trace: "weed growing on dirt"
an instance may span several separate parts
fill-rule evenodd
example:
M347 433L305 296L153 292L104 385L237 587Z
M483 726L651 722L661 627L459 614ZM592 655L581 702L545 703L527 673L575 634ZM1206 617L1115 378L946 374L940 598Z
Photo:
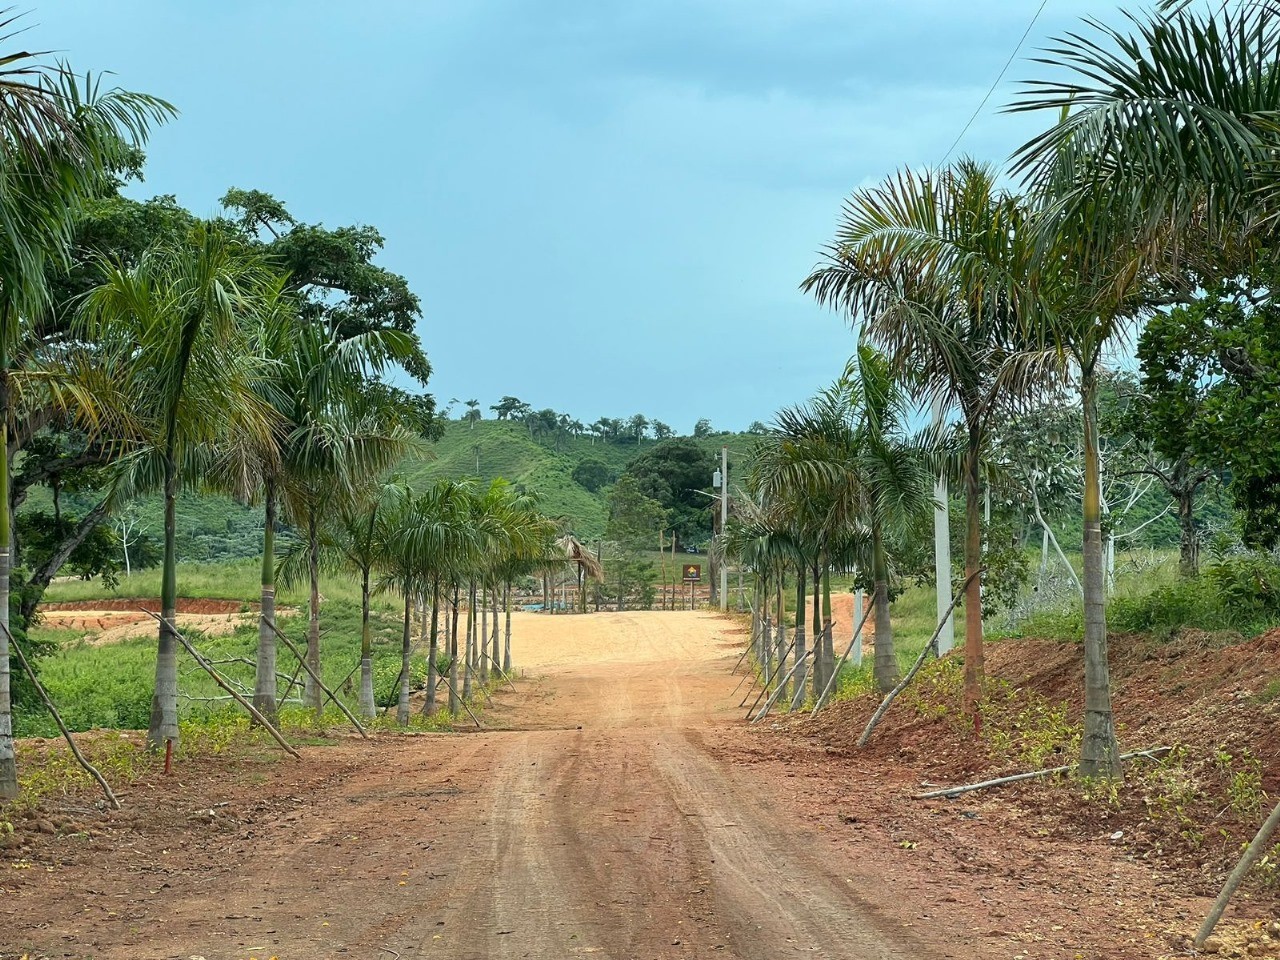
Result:
M17 813L32 811L44 801L56 797L64 797L100 789L91 777L77 762L65 744L50 745L38 753L26 756L20 768L19 797L9 803L6 810ZM131 782L154 765L155 761L134 741L123 735L110 734L77 743L88 760L99 770L107 781L116 786Z
M1069 720L1065 706L1051 701L1038 693L1022 690L1003 680L988 677L981 709L983 718L982 736L993 758L1011 761L1032 770L1052 765L1062 757L1072 755L1078 750L1081 733L1079 726ZM962 662L959 658L949 657L927 663L921 670L914 685L903 694L903 700L924 718L947 721L967 730L968 725L961 713L963 686Z

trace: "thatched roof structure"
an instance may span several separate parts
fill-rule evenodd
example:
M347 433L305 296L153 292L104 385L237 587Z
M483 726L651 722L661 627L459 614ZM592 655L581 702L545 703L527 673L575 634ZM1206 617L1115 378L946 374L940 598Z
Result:
M599 583L604 583L604 572L600 563L587 547L571 534L567 533L556 538L556 544L564 553L567 562L578 564L585 576Z

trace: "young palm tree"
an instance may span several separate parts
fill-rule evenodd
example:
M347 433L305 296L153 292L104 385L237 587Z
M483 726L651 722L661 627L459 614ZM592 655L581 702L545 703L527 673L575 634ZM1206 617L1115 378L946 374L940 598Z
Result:
M177 739L177 641L173 632L176 613L176 501L181 488L200 479L189 469L192 456L220 444L229 434L267 438L275 424L272 412L254 390L262 372L262 362L252 349L252 331L261 312L268 309L276 286L270 267L240 244L211 225L199 224L181 242L151 251L134 268L106 265L104 282L89 293L83 311L86 334L129 360L130 388L137 405L134 415L139 431L131 464L138 475L158 479L164 497L164 553L156 679L148 741L153 748Z
M319 513L311 509L311 495L321 488L346 507L364 502L365 481L390 467L414 446L415 439L391 396L368 389L372 379L415 352L412 338L396 330L375 330L347 337L298 317L287 307L269 316L260 327L256 347L267 362L269 375L259 383L259 394L275 413L279 424L263 444L257 436L241 447L233 444L229 456L240 476L235 486L244 497L260 493L265 507L261 621L256 662L255 705L270 717L276 713L274 606L276 583L274 533L280 506L307 531L308 569L312 602L309 606L308 660L319 671L319 639L318 580L323 538ZM371 671L362 669L361 703L372 710ZM315 708L321 702L319 689L312 681L304 686L304 701ZM367 576L369 557L359 566Z
M79 82L69 70L46 67L33 55L23 52L0 57L0 625L0 757L0 799L13 798L18 792L16 762L13 743L8 640L12 525L10 512L9 439L11 412L11 365L23 318L37 312L46 300L46 265L65 256L70 244L72 225L82 203L102 190L126 153L144 143L151 127L172 115L172 108L161 100L117 90L103 91L92 77ZM0 17L0 43L13 40L15 16Z
M932 468L937 465L936 440L931 434L912 436L907 429L910 417L909 398L885 357L862 345L843 378L807 406L783 411L777 418L780 441L756 467L767 495L799 495L824 513L820 538L825 556L847 555L851 545L859 540L859 527L865 527L870 544L869 566L873 574L875 614L875 676L878 688L887 692L896 684L899 675L889 611L890 545L913 529L932 506ZM819 586L815 582L815 609Z
M396 488L387 507L379 511L376 527L382 575L380 587L400 592L404 600L404 620L400 685L397 722L403 726L409 723L411 684L410 671L412 603L415 597L425 594L430 597L432 609L429 669L433 675L438 641L438 618L442 590L473 564L478 552L471 521L471 489L465 484L446 480L437 482L417 496L407 487Z
M1084 776L1121 776L1119 753L1111 707L1101 535L1100 477L1096 412L1098 372L1104 349L1127 319L1145 307L1143 287L1158 278L1177 284L1179 269L1189 263L1203 276L1228 275L1243 269L1254 241L1270 239L1280 198L1273 177L1275 151L1280 142L1274 119L1280 100L1280 23L1271 4L1245 4L1208 15L1182 7L1168 17L1130 18L1135 32L1129 34L1092 22L1096 38L1078 34L1059 41L1053 52L1075 75L1061 82L1029 84L1012 110L1057 110L1061 121L1017 151L1016 161L1040 202L1040 332L1073 360L1084 411L1084 581L1086 698L1080 772Z

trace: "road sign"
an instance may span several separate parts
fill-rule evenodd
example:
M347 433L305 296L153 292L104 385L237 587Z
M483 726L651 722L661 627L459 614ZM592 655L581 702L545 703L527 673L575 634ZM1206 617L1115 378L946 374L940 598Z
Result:
M683 580L686 582L697 582L701 580L701 564L685 564L683 567Z

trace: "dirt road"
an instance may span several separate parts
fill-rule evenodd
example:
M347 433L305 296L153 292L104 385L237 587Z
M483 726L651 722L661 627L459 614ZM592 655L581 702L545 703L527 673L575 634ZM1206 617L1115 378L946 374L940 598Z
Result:
M473 734L379 738L375 743L309 748L304 766L275 765L256 800L251 785L227 791L227 806L191 814L184 840L147 832L144 813L131 840L61 861L49 882L18 889L0 907L8 947L39 957L152 958L545 958L777 958L791 956L915 960L952 955L917 941L880 890L849 868L849 854L789 817L783 793L717 756L707 743L741 720L729 671L744 639L729 622L702 612L519 617L516 656L527 677L518 694L506 690L485 716L504 730Z

